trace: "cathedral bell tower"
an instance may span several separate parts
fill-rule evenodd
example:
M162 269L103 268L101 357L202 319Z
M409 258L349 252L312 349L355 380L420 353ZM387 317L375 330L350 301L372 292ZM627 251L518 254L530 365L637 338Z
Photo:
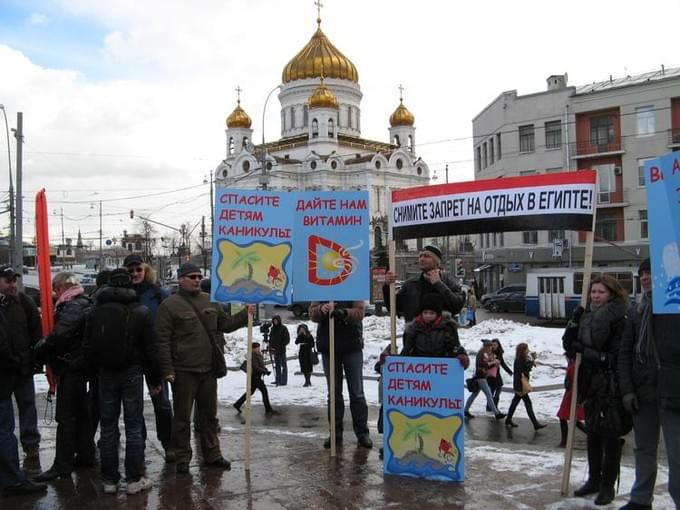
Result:
M226 155L227 159L236 156L245 148L252 144L252 135L253 131L251 128L252 121L246 112L240 107L240 94L241 90L238 86L236 90L238 95L236 107L226 120L227 129L226 130L227 148Z
M408 151L415 156L415 129L414 124L415 120L414 116L403 104L403 87L400 85L400 103L389 119L391 127L389 129L390 139L390 143L401 147Z

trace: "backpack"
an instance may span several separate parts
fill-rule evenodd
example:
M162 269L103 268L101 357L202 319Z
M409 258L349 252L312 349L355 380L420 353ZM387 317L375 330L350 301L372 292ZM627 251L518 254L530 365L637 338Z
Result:
M116 302L107 302L96 306L93 310L90 317L90 339L92 360L98 367L118 370L128 366L133 347L130 331L131 309L129 305Z

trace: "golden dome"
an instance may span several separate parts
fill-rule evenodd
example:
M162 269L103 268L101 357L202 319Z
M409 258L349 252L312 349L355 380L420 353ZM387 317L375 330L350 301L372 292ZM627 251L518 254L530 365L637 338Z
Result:
M392 114L389 119L391 127L400 126L411 126L415 123L415 118L413 114L403 105L403 101L400 97L400 103L396 110Z
M338 109L338 102L335 94L324 84L322 76L320 86L317 87L309 98L308 102L310 109L325 107Z
M240 100L239 100L236 107L230 115L226 118L226 124L228 128L250 128L252 123L251 119L248 115L240 106Z
M286 83L296 80L308 78L318 78L322 76L347 80L358 83L358 73L354 64L333 45L319 27L308 43L285 67L282 74L282 82Z

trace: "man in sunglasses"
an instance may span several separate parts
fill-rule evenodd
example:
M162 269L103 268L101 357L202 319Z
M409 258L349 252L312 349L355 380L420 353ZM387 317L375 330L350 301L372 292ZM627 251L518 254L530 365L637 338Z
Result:
M190 441L191 411L196 401L200 430L200 442L205 464L227 470L231 468L231 463L222 456L218 434L217 409L217 380L213 372L213 342L222 350L224 345L223 333L230 332L247 325L248 313L255 313L255 305L249 305L235 316L227 316L219 304L210 302L209 295L201 291L200 285L202 277L200 268L191 262L186 262L180 266L177 273L179 286L178 292L164 300L159 307L156 319L159 361L162 377L171 383L173 388L174 429L174 443L177 463L176 471L181 474L188 473L192 452Z
M132 281L132 286L135 291L140 302L150 310L152 318L155 322L157 311L160 305L170 294L169 290L160 286L157 282L155 271L149 265L145 264L140 256L136 254L130 254L124 260L123 265L130 274ZM169 386L168 381L163 381L160 392L151 396L155 416L157 437L164 449L166 462L175 462L175 455L171 440L172 424L173 417ZM146 428L144 428L144 437L146 437Z

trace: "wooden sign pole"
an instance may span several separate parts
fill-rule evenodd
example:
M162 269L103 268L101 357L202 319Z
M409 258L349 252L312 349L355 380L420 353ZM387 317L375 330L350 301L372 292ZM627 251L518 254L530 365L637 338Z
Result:
M251 450L251 429L252 425L251 414L251 401L252 379L252 351L253 329L253 315L248 312L248 317L247 354L247 363L246 400L245 418L246 422L245 447L245 468L246 472L250 472Z

